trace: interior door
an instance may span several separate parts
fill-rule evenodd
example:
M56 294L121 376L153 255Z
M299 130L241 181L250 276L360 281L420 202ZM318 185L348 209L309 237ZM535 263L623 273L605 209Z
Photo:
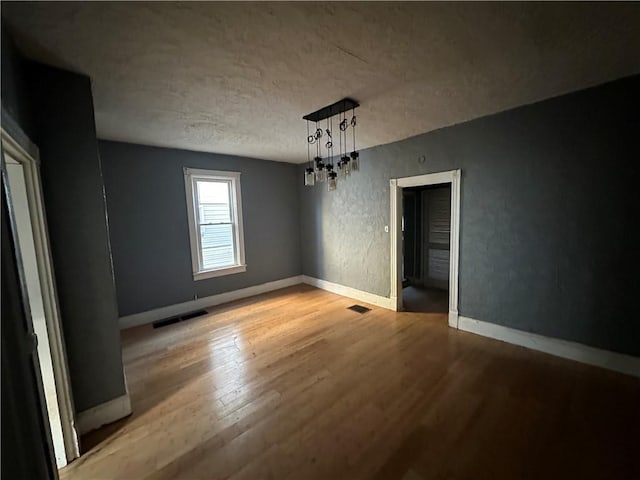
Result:
M4 161L2 159L1 226L2 273L1 294L1 374L2 420L1 425L2 459L1 474L3 478L34 480L57 478L53 448L48 424L42 383L39 373L39 364L37 354L37 341L31 321L25 281L22 270L20 252L16 241L14 225L11 216Z
M17 161L5 150L4 152L5 166L11 201L13 223L17 232L17 242L21 257L21 264L27 291L32 325L38 339L38 347L39 371L43 382L47 411L57 465L59 469L67 464L67 458L54 370L45 307L44 289L41 281L37 256L34 232L32 228L33 208L28 199L26 174L24 166Z

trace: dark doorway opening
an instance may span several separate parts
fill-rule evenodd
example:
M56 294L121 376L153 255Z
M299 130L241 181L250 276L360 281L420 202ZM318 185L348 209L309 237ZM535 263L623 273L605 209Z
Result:
M451 227L451 183L407 188L403 188L403 227L402 235L403 243L402 284L403 306L405 311L428 313L447 313L449 304L450 237Z

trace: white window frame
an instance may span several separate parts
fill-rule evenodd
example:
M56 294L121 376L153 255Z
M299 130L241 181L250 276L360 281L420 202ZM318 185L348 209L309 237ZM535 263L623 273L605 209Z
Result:
M246 270L242 210L240 176L241 172L222 171L186 168L185 166L184 171L187 211L192 263L192 271L194 280L199 280L245 272ZM194 187L195 181L203 179L226 181L230 183L230 200L232 227L235 245L234 251L237 262L233 265L214 269L204 270L201 266L201 251L200 244L201 240L198 225L196 221L196 211L198 204Z

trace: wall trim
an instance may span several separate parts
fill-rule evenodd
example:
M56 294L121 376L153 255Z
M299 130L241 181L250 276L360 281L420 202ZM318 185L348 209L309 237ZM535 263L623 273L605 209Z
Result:
M360 301L384 308L395 311L395 302L393 299L339 284L316 278L304 275L302 277L302 282L309 285L334 293Z
M454 328L459 328L459 315L457 311L454 311L450 310L448 314L448 323L449 327Z
M96 429L102 426L119 420L131 414L132 412L130 398L128 392L123 395L81 412L77 413L76 426L81 435Z
M287 278L269 282L245 288L222 293L160 308L125 316L119 317L119 323L120 329L124 329L146 324L159 320L187 313L191 311L222 304L272 291L302 283L302 276L295 276Z
M640 378L640 358L615 352L604 350L573 342L540 335L462 316L458 317L458 328L461 330L547 353L552 355L611 370Z
M451 217L449 277L449 324L453 329L458 327L459 271L460 228L460 202L462 173L460 169L447 171L432 173L408 177L390 179L390 297L395 300L394 310L403 311L402 298L402 282L400 265L402 265L402 217L403 213L402 188L451 183Z

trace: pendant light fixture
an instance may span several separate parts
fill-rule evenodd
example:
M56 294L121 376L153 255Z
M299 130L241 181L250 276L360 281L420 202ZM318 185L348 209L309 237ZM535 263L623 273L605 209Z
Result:
M340 133L340 153L341 157L340 164L340 174L344 177L349 176L351 171L350 166L350 158L346 155L347 151L347 135L346 131L348 127L348 124L344 112L341 112L342 120L339 125ZM344 153L342 147L344 143Z
M355 135L356 118L354 109L360 106L353 99L346 98L303 117L307 122L307 165L304 175L305 186L313 186L317 183L327 182L328 191L336 190L338 185L338 174L344 178L348 177L352 172L359 171L359 154L356 150ZM334 142L333 131L333 116L338 116L339 124L339 158L334 166L333 155ZM352 131L353 150L348 156L348 130L350 126ZM315 132L311 135L309 122L315 122ZM326 120L326 127L325 131L318 125L322 120ZM311 149L314 145L316 150L315 157L311 161ZM323 137L326 139L324 143L325 151L324 161L322 155L322 143ZM353 117L348 122L346 114L350 109Z
M313 186L315 183L315 173L313 165L311 161L310 150L310 145L308 142L307 157L307 162L308 166L305 170L305 174L304 178L305 186ZM307 136L309 139L309 123L307 120Z
M329 165L331 166L331 170L328 174L328 191L331 191L337 189L337 174L334 169L333 154L333 140L331 131L332 129L332 118L331 116L327 118L327 127L326 131L327 137L327 141L325 145L327 150L327 156L329 160Z
M352 110L352 117L350 123L352 128L353 146L353 150L350 155L351 159L351 171L359 171L359 153L356 149L356 125L357 123L355 113L355 106Z
M315 157L314 162L315 160L315 171L316 181L321 182L325 182L326 180L327 171L325 165L322 161L322 157Z
M315 144L316 148L316 155L314 158L314 169L317 182L325 182L327 172L320 153L320 140L322 137L323 132L321 128L320 129L317 120L315 123L315 132L313 137L308 137L309 144Z
M332 191L337 189L337 173L333 171L333 166L329 165L330 169L328 175L328 191Z

